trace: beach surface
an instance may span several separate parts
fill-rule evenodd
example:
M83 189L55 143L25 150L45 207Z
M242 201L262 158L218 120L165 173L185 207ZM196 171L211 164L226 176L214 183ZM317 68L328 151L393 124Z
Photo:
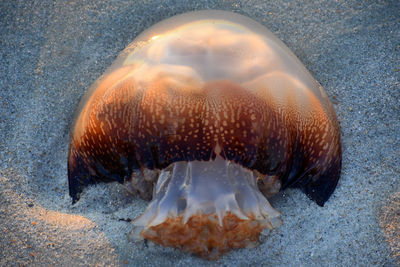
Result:
M198 1L1 1L0 6L1 59L0 64L0 266L251 266L255 265L270 266L400 266L400 1L394 1ZM284 224L261 238L259 247L231 251L215 261L208 261L172 248L167 248L147 242L132 242L127 237L133 226L129 221L140 215L149 203L127 193L124 187L118 184L97 185L88 189L74 206L68 194L67 171L67 155L70 124L79 101L89 87L112 63L118 54L141 32L155 23L177 14L204 9L216 9L236 12L249 17L266 26L293 51L325 89L334 106L341 126L343 158L342 174L337 189L324 207L319 207L298 190L287 190L270 199L271 205L281 212Z

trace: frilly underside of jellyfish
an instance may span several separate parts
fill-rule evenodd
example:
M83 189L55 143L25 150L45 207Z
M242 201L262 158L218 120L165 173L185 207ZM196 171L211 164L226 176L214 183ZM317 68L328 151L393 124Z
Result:
M75 204L86 186L102 182L122 182L129 191L151 201L144 213L134 220L131 236L178 248L208 258L214 258L231 249L252 246L257 243L260 232L265 228L273 229L281 224L280 213L269 204L267 198L288 187L299 188L320 206L324 205L335 189L340 175L341 163L340 131L334 110L324 90L288 48L263 26L248 18L234 13L219 11L200 11L177 16L158 23L141 34L120 54L112 66L91 87L79 105L71 129L68 163L69 192Z

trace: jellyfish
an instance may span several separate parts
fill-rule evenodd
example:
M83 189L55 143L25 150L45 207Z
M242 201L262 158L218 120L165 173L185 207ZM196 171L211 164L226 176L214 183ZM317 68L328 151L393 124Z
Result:
M150 202L143 214L134 220L131 236L176 248L208 258L215 258L232 249L257 245L261 230L275 228L281 225L280 213L271 206L267 199L285 188L298 188L322 207L336 188L341 168L341 150L339 125L333 108L325 91L290 50L265 27L245 16L223 11L199 11L176 16L158 23L142 33L120 54L112 65L90 88L79 104L71 129L68 159L69 192L74 204L87 186L103 182L120 182L129 190Z

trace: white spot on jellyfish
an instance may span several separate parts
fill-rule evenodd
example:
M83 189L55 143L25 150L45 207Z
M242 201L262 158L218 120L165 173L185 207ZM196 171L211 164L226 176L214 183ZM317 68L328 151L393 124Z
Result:
M217 143L214 149L214 151L216 155L220 155L220 154L222 150L219 144Z

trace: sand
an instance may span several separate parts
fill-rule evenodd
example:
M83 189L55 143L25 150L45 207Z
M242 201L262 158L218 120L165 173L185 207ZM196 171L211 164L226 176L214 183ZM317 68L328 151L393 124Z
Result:
M1 42L0 81L0 266L201 266L245 266L249 265L280 266L400 266L400 87L400 2L396 1L185 1L76 1L4 1L0 2ZM261 244L257 248L235 250L214 261L207 261L171 248L166 248L150 243L128 241L127 235L132 228L128 220L140 215L148 203L132 196L119 184L100 185L90 188L73 207L68 192L66 168L69 128L75 108L83 94L114 60L118 53L142 31L160 20L188 11L201 9L217 9L233 11L250 17L268 27L293 51L323 86L334 104L341 125L343 148L343 171L337 190L323 208L310 201L304 194L295 190L288 190L271 199L272 206L281 211L284 225L261 238Z

